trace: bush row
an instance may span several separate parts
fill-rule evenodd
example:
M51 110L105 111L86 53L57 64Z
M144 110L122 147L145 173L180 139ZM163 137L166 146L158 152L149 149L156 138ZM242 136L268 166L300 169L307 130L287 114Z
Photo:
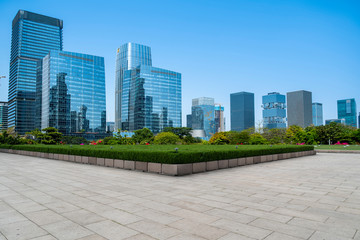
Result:
M298 146L290 145L268 146L263 146L258 148L250 148L236 149L235 146L233 150L226 149L216 149L204 151L182 151L180 148L178 152L174 150L167 150L167 151L156 149L149 151L144 151L140 149L124 149L120 151L113 149L106 149L92 148L77 146L67 148L57 145L53 146L41 145L0 145L0 148L50 153L74 155L95 157L127 160L173 164L179 164L201 162L239 158L245 157L266 155L296 152L313 150L314 146Z

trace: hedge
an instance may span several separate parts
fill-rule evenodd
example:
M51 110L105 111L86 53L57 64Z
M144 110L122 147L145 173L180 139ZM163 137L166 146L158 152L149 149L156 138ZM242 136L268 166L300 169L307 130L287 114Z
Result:
M256 156L276 154L315 150L313 146L280 145L268 146L264 145L258 146L240 146L236 147L233 145L212 146L197 145L183 146L179 145L155 146L115 146L111 148L110 146L86 146L52 145L0 145L0 148L50 153L75 155L84 156L104 158L128 160L172 164L179 164L201 162L247 157ZM174 151L176 147L179 151Z

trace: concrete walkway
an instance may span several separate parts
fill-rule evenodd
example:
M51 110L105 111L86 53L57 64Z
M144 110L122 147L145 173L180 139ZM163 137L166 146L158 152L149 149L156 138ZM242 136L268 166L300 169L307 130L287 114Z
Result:
M89 240L102 239L222 239L261 239L272 240L293 239L330 240L355 239L360 240L360 154L336 154L320 153L315 156L305 157L228 169L180 177L174 177L52 160L10 154L0 153L0 239L33 239L40 240L63 239L85 239Z

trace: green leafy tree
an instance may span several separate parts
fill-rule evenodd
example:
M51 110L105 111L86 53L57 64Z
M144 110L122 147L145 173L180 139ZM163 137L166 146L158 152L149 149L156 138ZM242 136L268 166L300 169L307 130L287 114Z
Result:
M190 131L192 130L191 128L183 127L167 127L163 129L163 132L171 132L178 136L181 140L182 139L188 136L192 136L191 135Z
M216 133L210 138L209 143L213 145L220 145L229 144L230 142L231 141L227 138L225 133L223 132L218 132Z
M11 129L6 130L8 131L3 131L0 135L0 144L8 144L12 145L21 144L20 137L13 133Z
M253 145L261 145L268 144L268 141L259 133L254 133L250 135L250 144Z
M141 129L134 131L134 135L132 136L133 140L137 143L148 142L150 142L153 136L153 134L150 129L146 128L142 128L144 129Z
M265 128L264 127L262 136L271 144L282 144L286 142L286 128L277 128L269 129Z
M44 131L41 142L44 144L56 144L60 143L60 142L62 138L62 133L59 133L57 129L53 127L49 127L41 130Z
M180 142L180 137L175 134L171 132L162 132L158 134L157 134L154 139L154 143L157 144L175 144L179 142Z
M236 131L231 131L225 132L225 135L229 141L230 144L239 144L243 143L244 144L248 144L250 141L250 135L249 131L245 130L240 132Z
M353 136L352 137L354 142L358 143L359 145L360 141L360 128L358 129L353 132Z

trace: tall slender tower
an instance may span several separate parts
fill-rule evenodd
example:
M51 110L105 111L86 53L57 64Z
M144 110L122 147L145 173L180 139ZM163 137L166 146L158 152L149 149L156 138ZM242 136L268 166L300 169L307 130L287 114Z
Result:
M151 51L150 47L133 43L128 43L121 46L117 51L116 71L115 108L115 128L123 130L132 131L144 128L148 128L155 134L162 131L165 127L181 127L181 74L170 70L160 68L152 67L151 55Z
M117 50L116 62L115 91L115 129L123 129L128 127L122 126L121 121L125 124L130 121L124 116L122 117L122 112L126 111L129 91L130 86L124 82L124 77L125 71L129 70L133 70L142 65L152 66L151 48L150 47L134 43L127 43L120 46Z
M51 49L62 50L63 46L62 41L62 32L63 24L62 20L22 10L19 10L12 22L12 35L11 48L10 67L9 82L8 99L9 103L8 116L8 127L15 127L15 131L20 134L33 130L35 127L35 110L36 88L36 82L37 62L47 55Z

